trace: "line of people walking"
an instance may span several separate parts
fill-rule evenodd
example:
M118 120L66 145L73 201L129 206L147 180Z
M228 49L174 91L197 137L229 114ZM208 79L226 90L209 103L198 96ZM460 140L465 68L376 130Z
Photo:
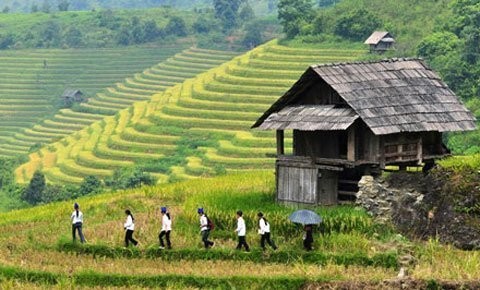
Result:
M162 206L160 210L162 218L162 225L158 236L160 249L172 249L170 237L172 229L172 219L167 207ZM201 240L206 250L207 249L214 247L216 243L208 239L211 232L215 226L211 219L207 216L203 208L198 208L197 211L199 217ZM260 236L260 246L265 251L268 244L274 251L278 248L271 238L271 233L270 224L267 220L262 212L257 213L258 221L258 233ZM243 217L243 212L239 209L236 213L237 222L237 226L234 231L238 238L237 250L244 248L245 252L250 252L250 247L247 242L246 237L247 230L245 221ZM74 242L76 242L76 233L78 232L81 244L86 242L82 229L84 220L83 215L79 208L79 204L75 203L73 212L71 216L72 226L72 237ZM132 237L135 231L135 219L131 211L128 209L125 210L126 220L124 224L125 236L125 247L129 247L130 243L137 247L139 242ZM305 227L306 234L304 238L304 249L311 250L313 241L312 226Z

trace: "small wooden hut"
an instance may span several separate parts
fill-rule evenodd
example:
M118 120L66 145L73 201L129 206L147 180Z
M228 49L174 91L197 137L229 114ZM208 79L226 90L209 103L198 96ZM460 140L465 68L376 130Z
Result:
M66 89L63 93L61 97L61 98L63 101L65 106L70 106L74 103L79 103L84 102L87 100L85 96L80 90L76 89Z
M476 126L474 117L440 78L419 59L391 59L381 61L331 64L311 66L291 88L261 116L252 127L264 130L276 130L277 138L276 184L278 201L311 204L335 204L340 200L354 199L359 179L366 173L379 172L389 165L396 165L403 169L407 166L433 166L435 159L448 155L449 151L442 142L442 132L475 130ZM293 130L293 155L285 155L284 140L284 130Z
M372 33L372 34L364 43L369 45L370 47L370 52L381 53L382 53L392 48L395 42L395 40L392 35L388 32L384 31L376 31Z

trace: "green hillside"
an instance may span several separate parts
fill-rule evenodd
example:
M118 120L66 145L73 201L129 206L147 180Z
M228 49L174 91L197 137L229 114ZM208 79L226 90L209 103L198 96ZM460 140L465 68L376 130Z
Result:
M353 60L363 54L364 50L303 49L280 46L275 41L259 47L218 67L154 96L151 102L135 103L133 108L122 111L117 115L96 123L88 128L30 156L30 162L17 169L17 181L26 182L37 169L43 170L50 182L67 182L80 183L85 176L92 175L104 178L112 175L114 170L130 166L136 166L154 174L164 182L213 175L220 173L272 167L275 143L272 132L250 131L250 126L280 95L284 93L310 64L326 62ZM200 60L194 61L194 57L186 56L182 59L191 63L174 73L183 76L194 71L196 66L205 67L205 63L214 63L219 56L214 54L196 53ZM138 84L138 89L145 89L145 84ZM163 67L171 69L171 64ZM151 69L149 74L157 70Z
M336 207L321 207L314 209L323 216L324 223L314 234L314 252L302 251L302 229L286 219L293 209L273 203L274 177L270 172L253 171L253 172L211 179L204 179L101 195L77 200L85 217L84 231L88 242L85 246L71 244L71 226L69 222L73 201L53 204L1 214L0 253L0 289L15 284L17 288L42 287L51 288L108 287L112 288L131 287L167 288L272 289L291 289L319 285L328 286L334 289L343 285L356 289L366 287L373 289L395 288L396 277L400 267L415 257L409 266L408 279L403 281L414 281L412 288L427 289L429 285L458 285L472 283L480 276L480 256L478 252L468 252L441 245L434 240L426 242L410 242L384 225L378 225L363 211L346 206ZM198 205L204 206L216 226L210 237L218 244L207 252L201 247L196 210ZM271 225L273 237L279 248L275 253L269 249L263 254L259 248L255 214L263 210ZM167 204L172 215L173 225L172 238L173 250L163 251L158 249L158 231L161 223L158 208ZM247 225L247 240L252 248L252 253L234 252L236 241L233 231L235 224L234 212L240 208L244 211ZM125 208L132 209L136 224L135 237L140 243L139 248L122 249L124 232L122 226Z
M167 88L212 67L230 59L234 53L196 49L189 49L147 69L140 73L132 74L122 82L107 88L89 98L88 102L77 105L71 109L62 109L50 118L46 118L41 122L28 129L16 133L0 146L0 150L4 148L5 155L10 153L17 154L25 154L32 145L39 144L48 144L80 130L92 123L102 119L107 115L113 115L122 109L130 107L132 103L140 101L150 100L151 96L161 92ZM141 55L137 54L133 60L118 59L113 61L103 69L94 70L99 75L90 75L84 79L80 78L75 81L76 87L82 87L87 84L94 84L98 81L107 81L111 73L117 73L124 72L123 77L127 72L124 67L130 62L140 71L139 67L143 64L140 60L150 56L146 53ZM204 54L216 54L209 60ZM155 48L156 51L163 50L166 54L169 49ZM96 76L97 79L88 79ZM185 70L185 66L190 67Z
M102 117L101 115L86 115L82 117L79 109L66 109L58 110L63 104L59 97L66 88L79 89L94 101L100 97L96 93L111 85L164 60L182 50L184 45L146 48L100 49L64 50L40 50L0 51L0 141L0 157L11 157L18 154L26 154L33 145L38 146L58 139Z

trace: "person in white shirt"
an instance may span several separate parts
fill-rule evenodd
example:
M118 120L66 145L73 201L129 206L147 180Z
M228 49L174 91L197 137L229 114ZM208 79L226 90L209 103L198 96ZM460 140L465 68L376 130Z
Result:
M168 212L166 207L161 207L162 221L162 227L159 236L160 245L160 249L164 249L165 248L164 237L166 238L167 248L167 249L171 249L171 244L170 237L171 227L172 223L170 213Z
M77 202L74 205L74 211L71 216L72 226L72 230L73 242L76 242L76 232L78 231L81 243L85 243L85 239L82 231L83 221L83 213L79 210L79 206Z
M238 237L238 244L236 248L238 250L239 250L244 246L246 251L249 252L250 250L248 245L246 241L246 227L245 222L242 216L243 216L243 212L240 210L238 211L237 212L237 227L235 231L237 233Z
M216 244L208 239L210 232L211 228L208 217L205 213L203 208L198 208L197 213L199 214L200 218L200 230L205 249L207 249L214 246Z
M265 252L266 248L265 242L267 242L275 251L277 247L271 239L270 234L270 225L264 216L262 212L259 212L257 215L259 219L259 234L261 235L261 239L260 241L261 247Z
M127 216L126 221L124 225L124 228L126 232L125 237L125 247L127 247L129 246L129 242L133 243L134 246L137 246L138 242L134 239L133 240L133 235L135 227L134 222L134 218L130 210L128 208L125 212L125 213Z

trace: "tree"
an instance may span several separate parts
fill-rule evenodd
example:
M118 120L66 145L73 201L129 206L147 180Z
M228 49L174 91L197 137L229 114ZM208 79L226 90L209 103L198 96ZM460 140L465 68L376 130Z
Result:
M224 31L227 31L233 28L237 25L238 19L238 12L240 5L244 0L213 0L213 3L216 17L222 22Z
M70 2L66 0L63 0L58 3L58 10L61 11L68 11L68 10L70 3Z
M34 174L27 188L26 188L22 197L22 199L33 205L37 204L37 203L41 202L43 193L45 190L46 186L46 182L45 177L43 173L37 170Z
M145 22L143 26L143 33L144 41L147 42L155 40L156 38L160 36L160 31L155 20L149 20Z
M249 25L248 25L246 29L246 33L242 41L242 43L246 48L251 49L260 44L263 42L262 37L260 30L258 27L257 23L253 23Z
M39 10L38 5L34 3L33 3L31 7L31 13L37 13Z
M50 13L51 7L49 0L44 0L43 5L42 3L41 11L45 13Z
M83 35L81 31L77 28L74 26L70 26L66 32L64 37L65 39L65 43L70 47L79 47L82 45L83 41Z
M150 174L145 172L138 168L125 168L123 169L115 170L112 177L105 179L105 185L110 187L114 189L123 189L134 188L139 187L143 185L152 185L156 183L156 179Z
M268 0L267 6L269 14L270 13L272 13L277 7L277 0Z
M427 36L421 41L417 47L417 53L419 56L426 57L430 59L455 51L460 44L458 37L454 33L448 32L437 32Z
M88 10L90 8L89 4L87 0L72 0L71 4L71 8L74 10Z
M174 35L182 37L187 35L187 30L185 22L182 17L176 16L172 16L169 20L165 28L165 33L168 35Z
M15 43L15 39L13 34L10 33L4 36L0 36L0 49L7 49L11 47Z
M9 6L5 6L2 11L2 13L6 14L10 12L10 7Z
M102 183L100 179L99 179L95 176L86 176L80 186L79 190L79 194L82 196L90 194L94 194L98 193L102 191Z
M195 32L204 34L208 33L212 30L213 30L215 26L215 22L210 20L209 18L203 17L199 17L193 24L193 28Z
M244 22L250 21L251 20L255 18L255 14L254 11L247 1L245 3L239 13L239 18Z
M301 30L302 26L306 25L313 16L313 5L311 0L280 0L278 4L278 18L283 28L283 30L286 34L287 38L292 38L299 34Z
M38 46L45 47L56 47L60 44L61 40L61 28L58 22L50 20L50 21L45 22L40 28L39 36L40 40L38 44Z
M335 25L334 30L335 34L348 39L356 41L360 41L364 40L375 30L379 28L383 25L382 21L375 15L369 11L363 8L355 9L351 11L346 13L338 19Z
M122 27L122 28L117 35L117 43L121 45L129 45L131 41L131 39L130 30L127 28L129 27Z
M318 2L318 6L321 7L328 7L336 4L339 0L319 0Z

